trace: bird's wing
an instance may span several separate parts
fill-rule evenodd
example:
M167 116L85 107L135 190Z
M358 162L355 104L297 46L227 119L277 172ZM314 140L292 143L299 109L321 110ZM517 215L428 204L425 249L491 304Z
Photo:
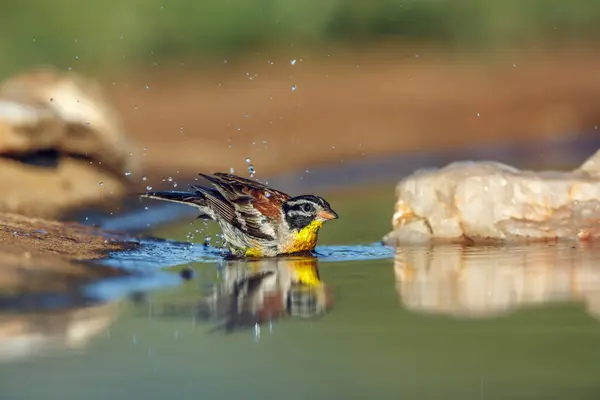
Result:
M209 218L214 219L217 213L225 219L235 218L235 211L234 207L226 201L218 190L210 188L194 187L195 191L193 192L170 191L152 192L140 193L139 196L151 199L156 199L169 201L175 203L180 203L198 207L201 213L197 218Z
M234 191L251 197L252 203L255 209L263 215L270 218L279 219L281 216L281 208L284 202L291 198L291 196L283 192L270 188L262 183L230 174L222 173L215 173L214 176L218 178L220 182L226 183Z
M270 240L274 239L275 232L272 226L265 224L265 219L272 221L279 221L281 218L281 206L290 196L285 193L269 188L266 185L230 174L218 173L214 175L199 174L213 184L214 186L229 203L234 207L236 216L236 223L234 224L253 236Z

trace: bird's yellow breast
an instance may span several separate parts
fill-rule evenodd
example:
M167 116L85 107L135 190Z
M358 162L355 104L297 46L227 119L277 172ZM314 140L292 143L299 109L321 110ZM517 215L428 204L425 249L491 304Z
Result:
M311 251L315 248L317 242L319 229L323 226L323 222L315 220L299 231L294 233L291 242L279 248L279 252L284 254L297 253ZM254 258L260 258L268 255L269 254L262 249L258 248L246 248L243 253L245 257Z
M291 246L285 249L286 252L291 253L309 251L313 250L316 245L318 237L318 231L323 226L323 222L315 220L311 222L311 223L294 234Z
M256 248L249 248L245 250L244 255L245 257L254 258L259 258L264 256L263 252L260 249Z

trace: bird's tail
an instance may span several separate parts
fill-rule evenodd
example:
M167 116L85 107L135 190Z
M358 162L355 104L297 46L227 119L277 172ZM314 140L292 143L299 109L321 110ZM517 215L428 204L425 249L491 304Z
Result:
M197 218L211 218L206 211L206 198L204 193L198 191L196 192L170 191L159 191L155 192L148 192L139 194L140 197L145 198L155 199L172 202L184 204L197 207L201 213Z

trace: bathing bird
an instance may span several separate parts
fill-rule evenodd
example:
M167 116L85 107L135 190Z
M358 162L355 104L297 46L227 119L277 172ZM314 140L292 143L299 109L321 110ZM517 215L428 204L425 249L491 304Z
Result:
M318 233L325 221L337 219L338 215L331 207L329 203L321 197L313 195L301 195L293 197L281 191L276 190L256 181L225 173L216 173L212 175L198 174L212 184L212 187L191 185L192 191L159 191L140 194L141 197L181 203L196 207L201 211L198 218L214 220L219 224L227 247L233 256L258 258L309 252L313 251L317 243Z

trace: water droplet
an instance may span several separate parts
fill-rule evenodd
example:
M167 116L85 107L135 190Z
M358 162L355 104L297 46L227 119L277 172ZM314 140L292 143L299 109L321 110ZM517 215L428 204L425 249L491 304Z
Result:
M146 151L148 150L148 147L144 147L143 150Z
M127 171L127 173L126 171L124 175L126 176L130 176L133 174L131 172Z
M175 188L179 185L176 183L177 182L173 183L173 187Z
M274 61L270 60L268 60L268 64L273 65L274 65Z
M145 89L149 89L149 85L147 83L145 86Z
M269 192L265 192L265 196L268 198L272 197L271 196L271 193Z
M146 181L147 179L146 175L145 177L144 175L142 178L143 181Z
M291 65L295 65L297 60L295 59L291 60L290 63Z
M50 98L50 102L53 102L54 100L54 98Z
M248 165L249 164L251 163L251 159L250 158L246 158L245 161Z
M237 127L237 130L240 131L241 131L242 128L241 127Z
M235 173L235 169L232 167L230 167L230 174L234 174Z
M297 87L296 85L293 85L291 88L292 91L296 91Z
M145 205L144 210L148 210L149 209L147 205L146 207Z
M99 186L103 186L103 182L101 182L103 181L99 182Z
M482 115L479 113L477 113L476 116L479 117Z
M152 190L152 186L148 186L150 185L146 186L146 190L149 190L147 191Z
M180 132L183 133L184 129L184 128L182 125L180 128Z
M79 58L78 54L77 56L76 54L75 59L78 60Z
M244 118L249 118L249 114L245 113L244 116Z
M248 170L249 175L250 173L250 177L254 177L255 173L255 168L251 165L249 165Z
M260 325L257 323L255 323L254 330L254 337L255 341L261 340L260 339Z
M173 178L169 176L168 179L167 177L168 182L172 182L173 180Z

